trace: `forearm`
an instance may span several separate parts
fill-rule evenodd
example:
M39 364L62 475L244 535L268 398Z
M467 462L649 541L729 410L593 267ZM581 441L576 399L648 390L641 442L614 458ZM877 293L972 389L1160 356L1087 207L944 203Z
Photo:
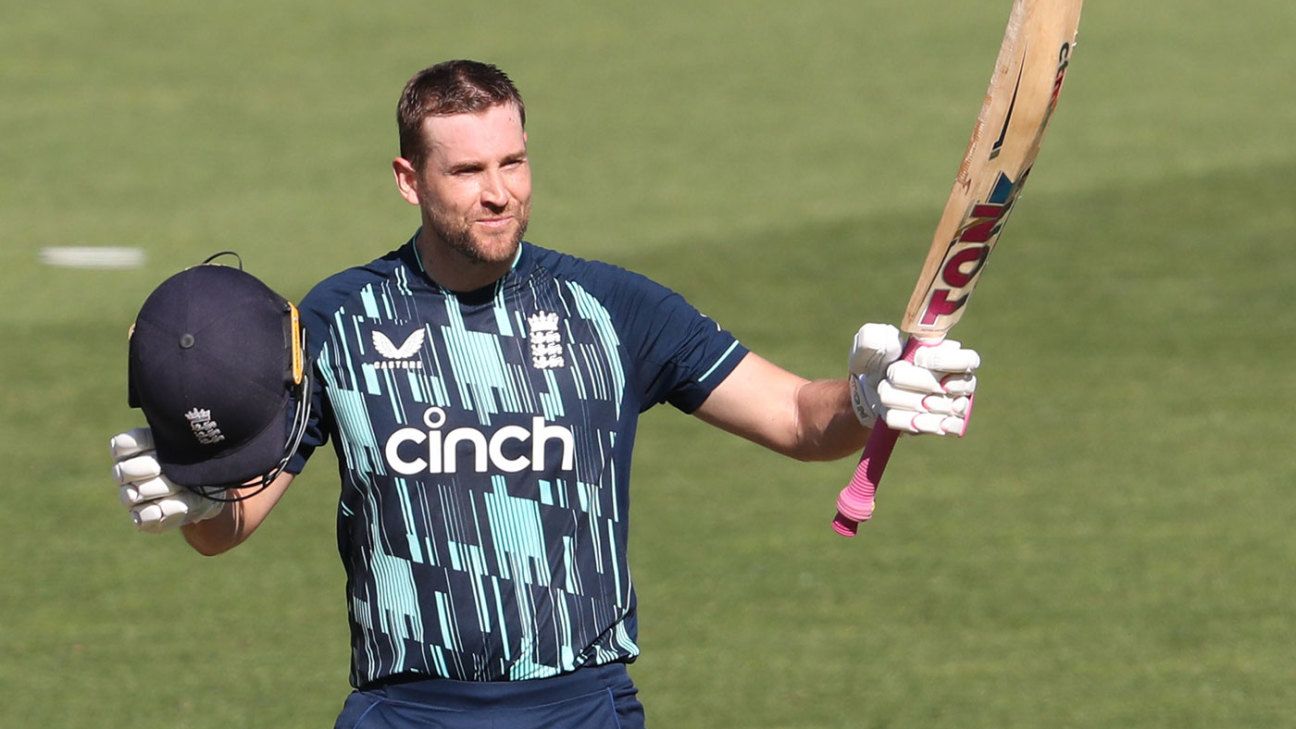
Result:
M795 399L796 421L796 434L785 454L804 461L833 460L861 451L871 431L861 425L852 408L848 379L842 379L808 381L797 389Z
M237 502L229 504L215 517L198 522L181 526L180 530L187 543L197 551L206 556L213 556L229 550L241 543L247 537L241 533L240 525L243 521L241 504Z
M749 354L743 361L712 393L695 414L705 421L784 455L801 460L830 460L843 457L861 448L870 432L860 424L851 407L849 386L846 379L810 381L790 373L753 354Z
M241 544L255 531L282 496L293 479L293 474L281 473L269 486L259 492L254 488L231 489L231 494L247 497L241 500L228 503L221 513L210 519L182 526L181 531L188 544L203 555L212 556L225 552Z

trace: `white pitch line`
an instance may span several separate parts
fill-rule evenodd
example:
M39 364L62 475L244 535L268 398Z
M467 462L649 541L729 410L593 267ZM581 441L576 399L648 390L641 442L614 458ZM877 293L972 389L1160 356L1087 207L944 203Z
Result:
M146 261L146 255L142 249L133 247L81 246L43 247L40 252L40 260L46 265L75 268L120 269L140 267Z

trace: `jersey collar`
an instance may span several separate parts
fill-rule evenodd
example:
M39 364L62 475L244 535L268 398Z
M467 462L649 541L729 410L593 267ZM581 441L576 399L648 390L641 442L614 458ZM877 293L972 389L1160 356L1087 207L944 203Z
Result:
M464 292L455 292L441 286L427 271L418 253L416 242L419 234L417 230L400 250L401 258L407 267L419 273L419 277L435 290L445 295L454 297L467 304L480 303L492 300L502 293L522 285L529 276L534 264L534 253L532 244L524 240L520 244L510 269L503 277L492 283L475 290Z

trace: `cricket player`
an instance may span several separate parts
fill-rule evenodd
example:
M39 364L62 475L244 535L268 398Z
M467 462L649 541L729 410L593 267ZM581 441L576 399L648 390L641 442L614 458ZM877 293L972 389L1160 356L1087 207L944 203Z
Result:
M854 339L847 378L809 382L751 353L729 333L666 287L615 266L584 260L524 241L533 196L523 101L510 79L494 65L452 60L421 71L407 83L398 105L400 154L392 164L397 190L421 215L421 225L408 242L375 260L334 275L312 289L300 306L313 368L310 419L296 453L267 489L224 506L182 491L129 505L143 529L178 527L195 550L212 556L238 546L258 528L317 448L332 440L342 481L336 533L347 577L353 693L346 700L336 727L473 727L625 729L644 726L643 711L625 666L637 657L636 595L627 560L631 457L639 414L661 402L790 457L807 460L836 459L859 451L877 417L906 432L962 435L980 358L953 342L926 349L916 364L899 363L899 333L892 327L866 324Z

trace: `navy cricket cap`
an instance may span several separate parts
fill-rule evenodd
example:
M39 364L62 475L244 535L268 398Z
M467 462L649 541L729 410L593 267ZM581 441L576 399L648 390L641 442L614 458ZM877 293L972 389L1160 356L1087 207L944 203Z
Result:
M142 409L154 436L157 457L163 473L175 483L200 492L240 484L270 474L271 480L283 467L299 443L309 409L304 342L296 308L251 274L223 265L199 265L170 277L149 295L135 320L129 346L129 405Z

